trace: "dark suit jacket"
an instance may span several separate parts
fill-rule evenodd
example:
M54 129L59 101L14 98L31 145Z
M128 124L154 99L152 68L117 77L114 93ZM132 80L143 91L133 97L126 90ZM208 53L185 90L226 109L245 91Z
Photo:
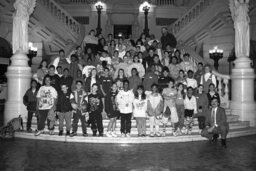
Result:
M227 119L225 111L225 109L221 107L218 107L216 113L216 125L217 123L218 127L223 126L228 126ZM208 109L206 112L206 126L210 126L210 127L214 125L212 125L213 121L211 119L211 115L212 109Z

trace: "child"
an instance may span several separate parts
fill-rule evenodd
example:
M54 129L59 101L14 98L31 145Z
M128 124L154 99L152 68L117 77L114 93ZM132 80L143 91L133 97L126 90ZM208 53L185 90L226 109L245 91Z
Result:
M88 105L89 117L91 124L91 128L93 132L93 136L96 136L97 134L97 129L99 133L99 136L103 137L103 131L102 114L102 110L104 114L105 113L104 100L104 99L100 93L99 92L99 88L97 84L93 84L92 87L92 91L90 95L89 93L88 100Z
M105 97L105 110L110 121L109 120L106 136L109 137L117 137L116 133L115 132L116 123L116 119L118 115L119 112L117 108L116 101L116 97L118 93L118 88L116 83L113 83L111 88L111 92L110 90Z
M110 90L112 83L112 79L109 75L109 68L104 68L104 73L99 80L100 80L99 82L101 91L104 97L107 95Z
M66 135L70 135L71 124L72 112L72 107L70 102L70 98L71 94L70 90L67 84L63 83L62 85L61 83L61 91L59 92L57 105L57 109L56 109L59 120L59 136L62 136L63 134L63 126L64 120L65 118L66 128Z
M26 106L28 111L27 124L27 132L32 132L31 125L32 118L34 113L36 113L36 106L37 100L36 96L38 91L38 84L36 80L32 80L31 83L31 87L28 89L23 97L23 102L25 106ZM38 122L38 117L36 117L37 119L37 124Z
M85 137L89 135L87 135L86 122L87 118L88 120L87 107L87 100L86 102L87 93L82 89L83 83L82 85L82 81L77 81L76 84L76 90L74 91L73 92L70 97L71 105L74 110L73 113L73 129L71 134L69 135L72 137L77 135L78 122L80 118L80 120L82 125L83 136Z
M197 102L195 96L193 94L193 89L192 87L188 87L187 90L187 94L184 100L185 113L184 114L185 120L184 124L186 128L186 134L191 134L192 129L193 125L193 115L196 114L197 114Z
M133 91L135 93L138 86L139 85L143 84L142 83L141 79L138 75L138 72L136 68L133 68L131 71L131 77L128 78L129 84L129 89Z
M156 133L156 136L160 137L161 135L159 131L159 127L160 123L159 119L163 110L163 100L161 94L158 93L158 88L157 84L153 84L151 87L152 91L152 93L148 95L147 111L149 116L150 128L150 137L154 137ZM155 126L155 130L154 132L154 128Z
M120 91L119 92L116 98L118 107L120 111L121 119L121 136L124 137L130 137L131 124L131 120L133 108L134 95L132 91L129 90L129 82L130 81L126 80L123 83L124 89Z
M123 81L127 79L124 72L124 69L119 69L118 72L117 78L115 78L115 82L117 83L118 90L123 90Z
M198 133L201 133L201 130L205 128L205 114L207 110L209 105L207 96L203 91L203 85L199 85L198 90L198 92L196 96L197 101L198 113L196 117L198 118L200 132Z
M164 102L164 109L163 123L164 125L163 134L165 137L165 129L168 122L169 117L170 118L174 131L173 130L173 135L176 136L176 132L177 128L175 126L178 121L179 121L178 118L177 110L176 108L175 101L177 97L177 91L175 87L174 88L174 83L175 83L173 79L170 79L169 83L168 88L163 89L162 96L163 94Z
M187 73L187 77L188 75L187 79L186 77L187 87L191 87L195 90L196 89L198 85L197 86L197 82L193 77L194 72L191 70L190 69Z
M136 119L136 121L138 132L138 136L141 137L141 136L145 137L146 135L146 119L147 113L146 115L147 107L147 101L146 96L144 91L144 87L141 85L139 85L135 93L135 98L133 102L134 109L133 110L133 114Z
M177 86L177 91L176 106L179 122L177 124L177 132L176 130L177 135L182 135L181 129L183 128L184 124L184 101L185 97L184 86L182 83L179 83Z

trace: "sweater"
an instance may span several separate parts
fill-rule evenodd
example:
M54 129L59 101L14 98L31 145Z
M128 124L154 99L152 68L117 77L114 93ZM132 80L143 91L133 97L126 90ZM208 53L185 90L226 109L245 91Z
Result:
M129 90L130 91L127 91L121 90L117 95L116 99L118 107L120 111L120 113L125 114L127 114L132 113L133 109L133 106L134 96L133 92Z
M147 110L149 116L156 116L154 117L161 115L163 110L163 101L162 96L158 93L156 96L152 94L151 93L148 97Z
M133 116L136 117L146 117L147 115L146 110L147 112L147 99L143 99L143 101L140 97L139 99L134 99L133 104L134 107L133 112Z
M194 114L197 114L197 102L196 97L192 95L193 96L189 99L187 95L184 100L184 105L185 109L192 110L194 110Z

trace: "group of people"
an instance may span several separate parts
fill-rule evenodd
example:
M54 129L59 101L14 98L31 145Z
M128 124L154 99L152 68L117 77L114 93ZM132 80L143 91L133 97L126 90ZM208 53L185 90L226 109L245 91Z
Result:
M226 119L225 110L219 106L220 102L220 97L216 90L217 82L215 76L211 72L211 67L202 63L195 64L189 54L175 48L177 43L175 38L172 34L168 33L166 28L163 27L161 41L157 40L154 35L148 36L144 34L135 42L132 38L125 39L121 37L114 39L112 33L105 39L101 34L96 36L93 30L85 37L83 47L78 46L70 55L66 55L64 50L59 50L59 56L53 60L50 64L44 59L31 83L31 87L25 94L23 99L28 111L27 131L31 132L31 122L33 114L36 113L37 119L37 131L35 135L38 136L43 132L46 120L51 134L53 134L54 126L57 119L59 120L59 136L63 135L65 120L66 134L72 137L77 135L78 121L80 120L82 128L83 136L88 136L87 131L87 126L90 125L94 136L103 136L103 117L107 116L109 120L107 128L106 136L111 137L117 137L116 130L116 120L121 118L121 137L130 137L131 129L131 120L135 117L139 137L146 136L146 121L148 117L150 128L150 132L149 136L165 136L167 123L171 123L173 130L172 132L174 136L182 135L182 133L191 134L193 127L195 116L199 121L199 126L202 135L214 141L221 135L222 140L224 147L226 143L225 139L228 132L228 125ZM159 126L163 127L160 132Z

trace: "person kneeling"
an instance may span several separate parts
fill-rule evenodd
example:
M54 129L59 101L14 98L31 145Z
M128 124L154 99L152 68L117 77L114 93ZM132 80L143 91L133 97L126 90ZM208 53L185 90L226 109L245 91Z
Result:
M211 101L211 103L212 109L209 109L206 114L206 124L205 122L206 128L201 132L202 137L206 137L207 138L213 142L216 142L219 136L220 133L221 137L221 143L224 148L226 148L226 138L228 133L229 127L226 116L225 109L221 107L219 107L219 102L217 98L213 98Z

